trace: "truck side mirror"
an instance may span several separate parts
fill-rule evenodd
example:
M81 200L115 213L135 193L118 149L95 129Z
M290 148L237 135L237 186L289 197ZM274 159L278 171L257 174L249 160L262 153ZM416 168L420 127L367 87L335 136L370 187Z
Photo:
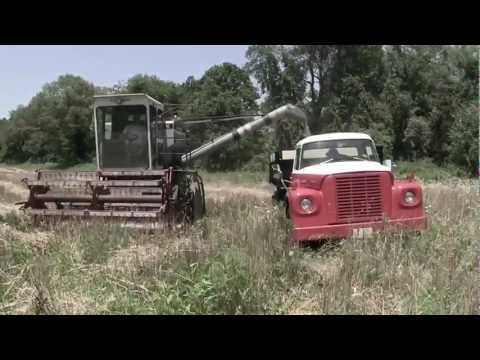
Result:
M391 161L393 160L385 160L384 162L383 160L383 165L384 165L390 169L390 171L394 171L392 170L397 166Z

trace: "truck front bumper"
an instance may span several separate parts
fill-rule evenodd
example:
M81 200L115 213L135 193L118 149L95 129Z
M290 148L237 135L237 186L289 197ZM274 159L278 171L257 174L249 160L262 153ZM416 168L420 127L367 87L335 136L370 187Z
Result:
M325 239L360 238L367 237L376 232L388 232L409 231L419 231L427 229L427 219L425 215L424 217L414 218L391 219L384 221L380 221L357 223L340 224L298 228L294 228L293 233L292 240L296 242L303 241L311 241Z

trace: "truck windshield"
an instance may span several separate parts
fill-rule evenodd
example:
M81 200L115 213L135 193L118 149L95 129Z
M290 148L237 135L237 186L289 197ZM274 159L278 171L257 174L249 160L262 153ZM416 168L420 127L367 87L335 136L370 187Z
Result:
M149 164L148 151L147 124L147 113L145 105L134 105L132 106L122 106L100 107L96 109L97 132L97 137L99 148L99 158L101 168L148 168Z
M300 169L310 166L328 162L351 161L380 161L374 145L372 141L367 139L347 139L345 140L331 140L308 143L303 146L300 156L299 167Z

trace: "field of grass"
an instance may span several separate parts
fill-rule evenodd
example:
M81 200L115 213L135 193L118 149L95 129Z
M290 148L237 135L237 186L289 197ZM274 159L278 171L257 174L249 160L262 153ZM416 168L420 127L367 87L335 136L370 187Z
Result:
M445 182L457 178L464 178L468 176L465 171L450 164L441 167L436 165L430 160L421 160L414 162L410 162L402 161L398 162L394 172L399 176L404 176L413 173L424 182L434 182L441 181Z
M267 194L263 196L228 194L221 198L209 197L207 216L194 226L169 233L160 231L149 232L122 228L111 224L65 223L50 227L34 228L29 219L16 212L3 212L0 216L0 314L306 314L472 314L480 312L479 294L480 268L478 233L479 199L477 182L457 179L455 185L439 182L425 184L425 191L430 230L422 234L379 235L370 239L327 244L317 249L292 249L287 246L290 227L283 210L272 205ZM208 174L204 175L205 183L251 185L264 181L263 173L251 177L248 173ZM4 185L0 190L0 204L9 204L20 199Z

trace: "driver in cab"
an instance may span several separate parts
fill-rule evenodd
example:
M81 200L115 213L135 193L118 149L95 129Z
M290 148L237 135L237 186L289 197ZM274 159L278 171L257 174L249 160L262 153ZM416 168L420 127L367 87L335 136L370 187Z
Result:
M341 154L338 151L335 147L331 147L333 148L329 148L328 152L326 154L328 158L333 160L334 161L340 161L342 158Z
M147 132L146 127L146 116L143 114L135 119L133 116L129 117L129 124L124 128L122 132L122 136L126 144L127 156L135 158L141 157L146 151Z

